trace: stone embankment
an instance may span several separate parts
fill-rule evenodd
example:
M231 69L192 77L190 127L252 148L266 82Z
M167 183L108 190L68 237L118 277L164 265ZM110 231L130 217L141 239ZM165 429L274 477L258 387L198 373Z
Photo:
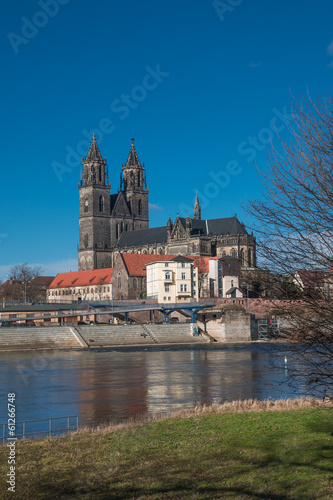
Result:
M135 345L133 346L172 344L188 344L207 343L207 338L201 335L193 337L190 331L190 324L139 325L98 325L74 327L41 327L33 328L29 327L11 328L0 327L0 350L23 350L46 349L79 349L91 347L101 347L124 346Z

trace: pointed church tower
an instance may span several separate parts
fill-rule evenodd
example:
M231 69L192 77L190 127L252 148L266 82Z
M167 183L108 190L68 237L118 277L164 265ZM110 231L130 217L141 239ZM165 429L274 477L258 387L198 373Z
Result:
M198 197L198 193L196 193L196 198L194 208L194 219L201 220L201 208Z
M122 165L122 173L120 189L124 196L129 207L133 223L133 229L141 229L149 227L149 218L148 199L149 191L147 187L144 165L140 163L134 144L134 138L132 138L131 148L125 165Z
M106 158L103 160L97 144L95 134L93 134L91 145L86 158L82 160L81 178L79 187L80 201L80 215L79 219L80 229L79 260L79 270L84 270L107 267L110 267L110 227L109 223L110 213L110 188Z

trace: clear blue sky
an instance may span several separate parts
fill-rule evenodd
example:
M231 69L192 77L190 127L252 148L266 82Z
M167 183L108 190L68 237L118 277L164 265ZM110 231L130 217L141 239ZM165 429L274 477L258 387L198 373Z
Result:
M78 234L78 185L80 173L79 159L85 152L87 136L98 128L101 153L108 161L113 193L118 189L121 163L126 160L133 135L140 160L145 163L151 203L151 226L164 225L170 215L174 219L178 211L184 216L193 205L196 189L203 206L202 218L216 218L237 214L245 223L251 224L240 207L245 200L258 194L260 188L253 161L263 165L266 158L266 147L270 137L276 142L276 134L269 129L277 127L286 135L280 115L288 112L291 91L298 99L309 91L312 97L332 92L333 64L333 4L331 0L237 0L215 2L204 0L141 0L103 1L71 0L19 1L3 3L1 17L1 168L0 277L4 278L9 266L22 262L42 265L46 275L76 269Z

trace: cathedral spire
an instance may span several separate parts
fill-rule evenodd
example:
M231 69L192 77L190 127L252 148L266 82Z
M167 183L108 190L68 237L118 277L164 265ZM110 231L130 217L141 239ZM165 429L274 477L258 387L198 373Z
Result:
M98 161L103 162L103 160L97 144L96 138L94 132L93 135L92 140L89 151L85 160L88 161Z
M201 220L201 208L198 197L198 191L196 194L196 198L194 206L194 219Z
M131 143L131 148L126 162L125 167L132 167L134 166L141 167L141 165L137 154L135 149L134 142L134 138L131 138L132 144Z

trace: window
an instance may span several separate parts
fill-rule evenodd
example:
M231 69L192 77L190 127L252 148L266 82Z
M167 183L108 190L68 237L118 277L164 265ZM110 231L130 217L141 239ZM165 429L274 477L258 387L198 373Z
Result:
M168 285L165 285L165 292L169 292L170 290L170 285L166 284Z
M87 248L88 246L88 234L85 234L84 239L84 247Z
M166 272L165 274L165 278L166 280L170 280L171 278L171 273L170 272Z
M181 276L183 280L186 279L186 273L183 272Z
M163 301L166 301L166 297L163 297Z
M99 182L103 181L102 180L102 167L100 164L99 169Z
M169 263L165 263L165 267L169 267Z
M244 264L244 259L245 261L244 256L244 249L241 249L240 255L241 259L241 265L243 268Z
M193 273L193 277L196 277L196 273Z
M185 283L184 285L180 285L180 291L183 292L187 292L187 286Z
M194 281L193 284L194 287L196 287L196 281Z
M88 207L89 203L88 205L88 199L86 199L84 205L84 212L87 213L88 211Z
M100 196L99 199L99 212L104 212L104 200L103 196Z
M231 287L235 286L234 285L234 281L232 279L231 281Z
M142 215L142 202L143 201L139 200L138 205L138 215Z
M118 285L118 289L121 289L121 276L119 272L118 274L118 280L117 278Z
M169 295L168 300L171 301L171 297Z
M184 262L182 262L181 265L182 268L185 268L186 267L186 263Z
M251 257L251 251L249 248L248 253L248 267L251 267L252 262L250 261L252 260Z

